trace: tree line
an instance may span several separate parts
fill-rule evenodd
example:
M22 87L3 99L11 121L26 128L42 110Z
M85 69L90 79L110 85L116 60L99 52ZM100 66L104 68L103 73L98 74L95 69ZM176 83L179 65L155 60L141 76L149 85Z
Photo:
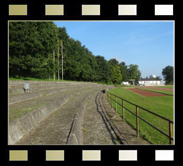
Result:
M61 58L61 42L63 42L63 68L64 80L88 81L118 84L123 81L127 81L130 79L135 79L136 83L141 76L141 72L138 68L138 65L134 64L126 65L124 61L120 63L115 59L111 59L107 61L103 56L99 55L95 55L79 41L74 39L68 35L65 27L58 27L52 22L9 22L9 77L21 77L46 78L57 78L59 68L59 75L61 79L61 71L62 67Z

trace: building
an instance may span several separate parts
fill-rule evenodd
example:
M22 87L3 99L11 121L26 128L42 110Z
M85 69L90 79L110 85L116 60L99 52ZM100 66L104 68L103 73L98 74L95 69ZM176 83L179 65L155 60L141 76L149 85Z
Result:
M120 84L125 85L135 85L135 79L129 79L128 81L124 81Z
M135 85L135 79L129 79L129 83L132 85Z
M128 83L130 82L124 81L120 84L125 85L131 85Z
M165 81L161 80L149 79L142 79L138 81L140 85L149 86L163 85L165 85Z

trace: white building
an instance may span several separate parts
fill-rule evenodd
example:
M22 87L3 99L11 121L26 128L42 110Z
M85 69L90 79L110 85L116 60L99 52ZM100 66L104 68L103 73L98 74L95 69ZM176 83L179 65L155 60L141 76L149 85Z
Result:
M129 82L125 81L127 82L124 81L120 84L125 85L130 85Z
M146 86L150 86L159 85L165 85L165 82L162 80L157 80L147 79L143 79L138 81L139 83L139 84Z

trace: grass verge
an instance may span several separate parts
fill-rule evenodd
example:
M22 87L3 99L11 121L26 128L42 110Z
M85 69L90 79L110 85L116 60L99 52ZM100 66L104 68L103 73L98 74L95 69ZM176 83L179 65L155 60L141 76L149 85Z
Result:
M168 85L166 86L157 86L163 88L168 88L173 89L173 85ZM155 87L157 87L156 85Z

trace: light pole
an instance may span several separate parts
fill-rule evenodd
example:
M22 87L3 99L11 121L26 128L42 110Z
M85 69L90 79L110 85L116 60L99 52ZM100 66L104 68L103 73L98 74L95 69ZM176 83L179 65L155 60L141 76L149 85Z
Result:
M62 82L63 80L63 40L61 40L61 48L62 60Z
M53 51L53 65L54 63L53 67L54 71L53 76L54 82L55 80L55 51Z
M57 49L58 53L57 51L58 64L58 82L59 80L59 40L57 40L58 46L58 51Z

